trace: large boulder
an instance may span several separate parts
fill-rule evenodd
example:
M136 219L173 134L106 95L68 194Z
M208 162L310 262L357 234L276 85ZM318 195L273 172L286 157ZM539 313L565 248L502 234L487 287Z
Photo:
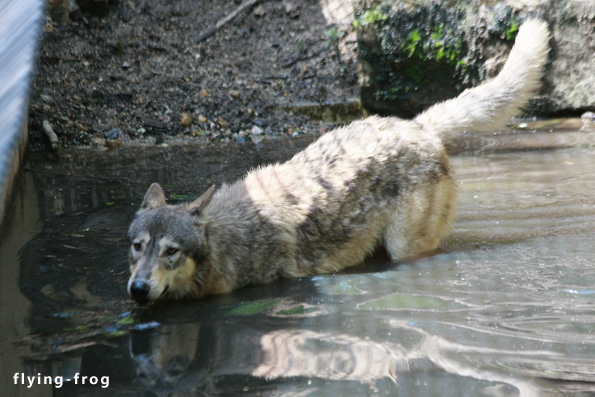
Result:
M544 18L550 24L552 35L550 61L547 67L541 92L527 107L527 113L535 115L576 114L595 107L595 0L465 0L451 1L419 0L354 0L355 18L354 25L357 29L359 70L362 102L367 109L377 113L411 117L434 103L455 96L463 90L497 74L503 66L522 21L532 16Z

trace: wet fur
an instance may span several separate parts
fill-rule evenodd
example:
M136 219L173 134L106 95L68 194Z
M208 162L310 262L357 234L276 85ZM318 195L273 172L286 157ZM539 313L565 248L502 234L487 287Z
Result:
M134 280L148 280L151 287L149 299L192 297L223 293L251 284L266 283L282 277L298 277L332 272L359 264L380 244L384 245L393 260L413 257L435 249L450 230L455 213L456 187L445 146L452 137L464 130L487 131L504 125L534 93L538 86L548 51L549 32L544 22L530 20L521 27L516 43L502 72L494 80L464 92L457 98L435 105L411 121L373 116L330 132L285 163L266 166L250 172L244 179L230 185L224 185L213 194L212 189L193 203L176 206L166 205L163 192L157 183L152 185L128 233L132 243L144 236L142 251L137 251L131 246L130 262L132 275L129 284ZM164 237L181 249L175 259L163 254Z

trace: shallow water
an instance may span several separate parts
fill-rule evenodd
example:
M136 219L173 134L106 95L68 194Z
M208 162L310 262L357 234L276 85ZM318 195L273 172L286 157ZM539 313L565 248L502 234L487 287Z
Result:
M535 151L464 153L452 159L460 184L458 214L454 230L437 255L401 263L390 263L381 251L363 267L338 274L282 281L196 302L157 304L143 310L129 301L125 289L128 274L124 234L150 181L162 183L171 201L194 199L214 182L233 181L258 164L284 160L309 143L304 139L207 148L181 147L73 152L70 158L55 159L44 153L30 153L0 246L0 375L5 395L25 396L124 395L128 396L179 395L332 395L525 396L549 395L582 396L595 394L595 287L593 234L595 227L595 150L571 144L575 148ZM66 383L60 389L47 385L14 385L14 373L72 377L76 374L99 377L97 385ZM520 138L503 137L495 146L511 148L500 142ZM109 376L109 387L102 388L100 378Z

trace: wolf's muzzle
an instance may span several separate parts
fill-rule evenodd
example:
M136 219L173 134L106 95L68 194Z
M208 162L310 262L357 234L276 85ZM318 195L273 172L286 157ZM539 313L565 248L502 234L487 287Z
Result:
M138 303L144 303L148 302L148 298L150 290L150 286L146 281L136 280L131 283L130 289L130 293L132 298Z

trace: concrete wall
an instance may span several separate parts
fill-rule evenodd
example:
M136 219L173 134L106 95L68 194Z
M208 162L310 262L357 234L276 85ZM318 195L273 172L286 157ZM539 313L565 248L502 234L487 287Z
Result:
M34 66L37 43L39 38L44 6L44 0L0 0L0 226L3 221L15 178L23 158L27 140L27 128L28 98L32 74Z

